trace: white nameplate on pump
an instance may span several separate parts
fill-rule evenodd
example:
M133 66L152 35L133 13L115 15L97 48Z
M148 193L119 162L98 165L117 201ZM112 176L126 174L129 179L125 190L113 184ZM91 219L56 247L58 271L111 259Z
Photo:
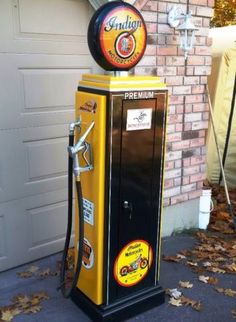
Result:
M144 109L131 109L127 110L127 116L126 129L127 131L131 131L147 129L151 129L152 121L152 108L146 108Z
M93 203L90 201L84 198L83 199L83 207L84 217L84 221L93 226L94 224L94 203Z

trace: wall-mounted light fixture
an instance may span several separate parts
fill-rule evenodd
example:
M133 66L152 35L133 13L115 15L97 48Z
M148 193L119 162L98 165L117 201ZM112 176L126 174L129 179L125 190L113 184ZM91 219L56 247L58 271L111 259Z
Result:
M179 31L180 35L180 48L184 51L185 59L187 59L188 53L193 47L195 36L195 31L199 29L192 23L191 18L191 13L189 13L185 14L181 9L181 8L177 6L173 6L169 12L168 15L168 24L172 27Z

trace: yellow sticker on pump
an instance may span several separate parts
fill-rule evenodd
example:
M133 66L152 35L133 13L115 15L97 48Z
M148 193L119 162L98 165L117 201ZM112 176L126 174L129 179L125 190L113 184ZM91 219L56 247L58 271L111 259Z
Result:
M145 277L149 270L152 263L153 258L153 254L152 249L150 245L147 241L141 240L134 240L126 245L120 252L117 257L114 266L114 277L118 284L125 287L130 287L137 284Z

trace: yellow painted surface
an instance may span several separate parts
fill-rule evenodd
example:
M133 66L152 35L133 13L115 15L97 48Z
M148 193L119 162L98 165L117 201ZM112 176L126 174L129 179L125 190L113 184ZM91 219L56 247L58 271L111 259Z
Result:
M82 135L91 123L92 121L96 121L94 127L86 139L92 145L94 161L94 170L87 172L82 172L81 177L82 189L83 197L94 203L94 223L92 226L85 221L85 237L89 242L92 247L94 255L94 262L92 268L86 268L82 266L80 277L77 286L80 290L96 304L99 305L103 303L103 267L104 247L103 243L104 239L104 211L105 159L106 120L106 97L85 92L78 91L76 94L76 120L80 116L82 120L82 127L81 134L77 134L76 142L78 139L78 135ZM80 109L85 103L90 101L95 101L97 105L95 113ZM78 237L77 200L76 202L75 229L75 246L78 242ZM81 165L84 166L81 159Z
M80 86L98 89L108 90L114 91L125 90L129 91L142 90L154 90L158 88L166 88L165 84L161 82L159 77L145 76L128 76L126 77L122 76L117 77L106 75L94 75L86 74L82 76L82 81L80 82Z

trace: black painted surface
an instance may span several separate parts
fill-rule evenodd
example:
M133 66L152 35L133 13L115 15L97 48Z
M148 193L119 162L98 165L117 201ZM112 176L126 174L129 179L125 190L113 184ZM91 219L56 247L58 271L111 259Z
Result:
M112 103L113 110L112 149L111 170L111 203L110 242L109 240L110 250L108 281L109 295L108 302L111 303L125 296L134 294L139 291L157 284L156 278L158 266L158 255L160 219L160 208L162 185L163 164L164 150L164 136L166 101L166 97L165 92L157 92L154 98L149 99L131 100L124 100L123 94L114 94ZM145 240L150 244L153 252L153 261L147 274L140 282L133 286L129 287L125 287L118 284L114 277L113 271L115 261L121 249L130 242L135 240ZM152 108L152 125L150 129L131 131L126 131L127 109ZM127 201L132 211L123 207L123 201Z

